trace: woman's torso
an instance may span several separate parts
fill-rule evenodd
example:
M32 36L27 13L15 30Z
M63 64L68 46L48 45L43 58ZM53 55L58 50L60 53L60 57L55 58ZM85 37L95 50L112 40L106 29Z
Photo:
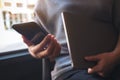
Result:
M37 22L41 22L44 27L51 33L55 35L56 39L58 40L62 47L61 54L62 55L57 58L56 59L56 63L55 68L53 74L54 77L56 77L65 72L71 69L71 61L68 53L69 53L67 46L65 35L62 22L61 13L62 12L67 12L79 14L81 15L81 14L87 19L83 21L87 21L92 20L93 22L96 26L102 23L103 23L103 27L105 23L106 24L109 26L113 26L112 20L113 20L112 14L113 15L112 11L113 7L113 0L38 0L38 2L35 10L36 18ZM98 22L96 25L96 21ZM88 26L92 26L92 23L91 25ZM69 69L67 68L68 66L69 68Z

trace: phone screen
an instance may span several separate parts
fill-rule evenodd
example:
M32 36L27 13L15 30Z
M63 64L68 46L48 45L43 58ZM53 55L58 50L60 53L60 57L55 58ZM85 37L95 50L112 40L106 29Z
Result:
M40 43L43 39L48 33L43 27L38 25L37 23L33 22L28 22L24 23L16 24L12 25L12 28L22 35L24 36L33 43L36 44Z

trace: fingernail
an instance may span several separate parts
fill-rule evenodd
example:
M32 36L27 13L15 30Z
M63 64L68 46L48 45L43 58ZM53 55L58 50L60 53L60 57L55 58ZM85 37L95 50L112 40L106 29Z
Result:
M54 40L57 41L57 40L54 36Z
M92 71L92 69L90 68L88 68L88 73L91 73Z
M54 38L54 35L51 35L52 38Z
M51 36L51 34L46 35L49 36Z

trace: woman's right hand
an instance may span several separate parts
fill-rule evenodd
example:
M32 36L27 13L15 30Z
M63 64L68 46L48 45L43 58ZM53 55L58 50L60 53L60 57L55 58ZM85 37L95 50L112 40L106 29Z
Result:
M28 50L31 55L36 58L42 58L47 57L51 59L49 60L53 61L55 58L56 57L60 54L61 47L59 43L57 41L53 35L49 34L39 43L40 44L35 45L24 37L25 36L22 36L24 43L26 43L28 47ZM46 46L47 44L47 48Z

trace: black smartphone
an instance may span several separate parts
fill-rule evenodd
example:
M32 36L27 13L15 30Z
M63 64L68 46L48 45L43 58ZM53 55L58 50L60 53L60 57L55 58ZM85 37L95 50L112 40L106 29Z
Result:
M40 43L43 39L48 33L43 27L38 25L37 23L33 22L28 22L24 23L14 24L13 23L12 28L22 35L24 36L34 44L36 45L36 44Z

